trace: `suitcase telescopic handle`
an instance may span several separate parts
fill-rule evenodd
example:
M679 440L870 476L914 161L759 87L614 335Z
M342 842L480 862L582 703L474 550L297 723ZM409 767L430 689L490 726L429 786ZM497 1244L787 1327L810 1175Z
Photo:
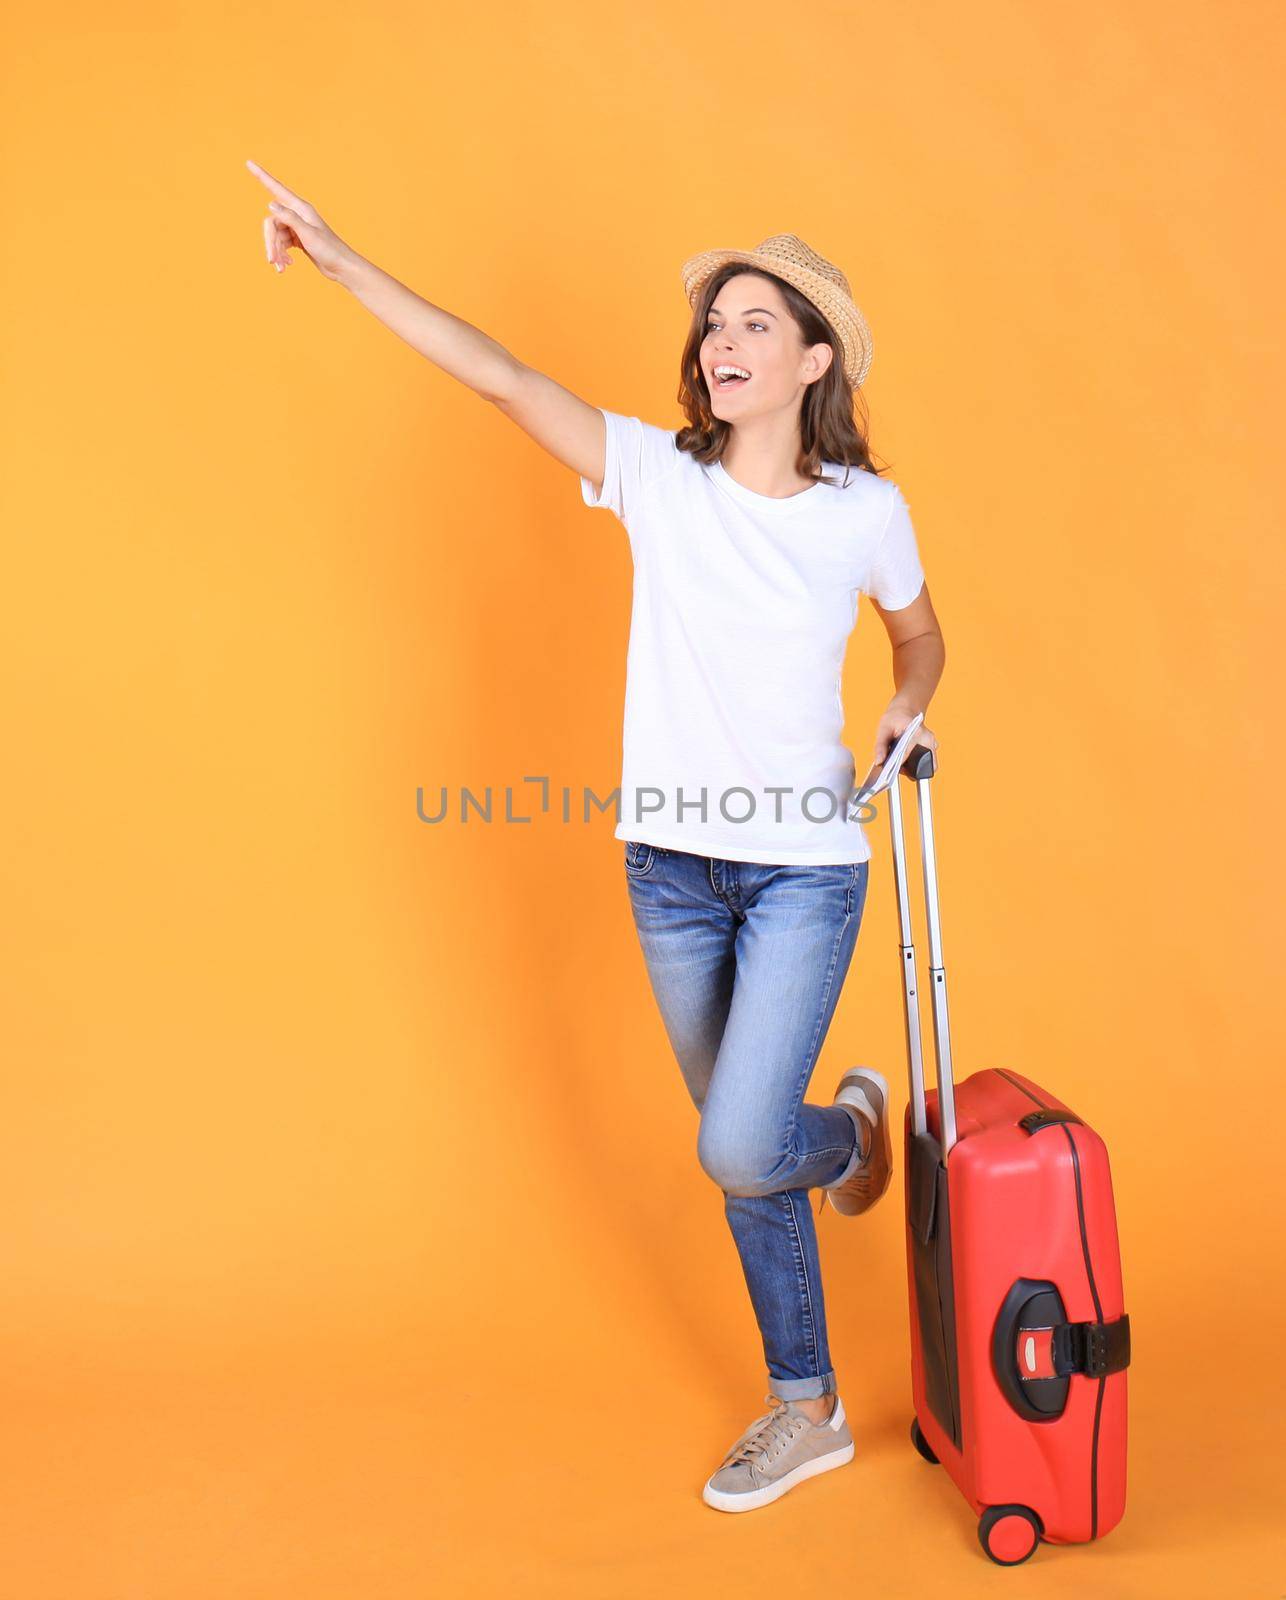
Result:
M914 783L916 789L930 960L929 970L935 1051L941 1155L944 1166L957 1138L945 967L943 958L930 782L937 766L932 748L921 745L910 748L899 768L901 776ZM920 1011L909 893L900 787L895 778L888 786L890 830L900 932L899 953L903 979L904 1018L907 1049L913 1134L922 1136L927 1130Z

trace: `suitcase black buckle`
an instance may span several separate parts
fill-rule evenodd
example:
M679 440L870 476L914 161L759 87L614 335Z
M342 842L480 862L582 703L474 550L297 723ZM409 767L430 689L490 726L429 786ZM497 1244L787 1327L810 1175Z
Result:
M1053 1362L1058 1374L1078 1373L1091 1377L1101 1377L1124 1369L1130 1362L1129 1314L1124 1314L1113 1322L1064 1323L1053 1329Z

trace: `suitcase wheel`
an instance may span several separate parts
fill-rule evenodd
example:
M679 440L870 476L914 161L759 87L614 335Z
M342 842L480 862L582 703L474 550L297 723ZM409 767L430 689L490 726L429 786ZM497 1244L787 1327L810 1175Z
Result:
M910 1432L911 1440L919 1454L927 1461L934 1464L938 1464L938 1459L924 1435L918 1422L918 1418L913 1417Z
M979 1520L978 1535L984 1551L993 1562L1002 1565L1016 1565L1028 1559L1035 1552L1043 1533L1043 1524L1038 1514L1024 1505L1011 1504L988 1507Z

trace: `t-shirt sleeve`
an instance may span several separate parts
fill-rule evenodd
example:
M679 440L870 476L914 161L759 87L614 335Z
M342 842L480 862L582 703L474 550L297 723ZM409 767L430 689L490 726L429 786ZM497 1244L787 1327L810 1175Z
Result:
M580 482L583 501L587 506L607 508L626 523L638 504L642 491L651 480L673 464L678 453L674 433L645 422L639 418L616 413L600 407L606 426L605 466L601 492L596 497L592 480L582 476Z
M918 596L925 581L925 575L920 561L916 538L907 503L898 486L891 483L890 506L883 531L878 542L864 589L884 610L898 610L912 603Z

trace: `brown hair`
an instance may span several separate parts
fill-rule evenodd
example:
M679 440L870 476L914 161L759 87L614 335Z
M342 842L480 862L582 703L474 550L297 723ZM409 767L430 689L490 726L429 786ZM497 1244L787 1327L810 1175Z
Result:
M823 314L796 287L762 268L733 261L714 273L699 295L681 359L681 375L678 398L689 425L676 432L676 446L706 465L721 460L732 425L712 415L709 391L698 353L706 335L708 311L721 287L737 274L750 272L768 279L779 288L805 345L829 343L834 355L824 374L805 388L800 407L801 452L796 463L801 474L818 482L833 483L821 470L823 460L877 474L886 469L874 466L867 439L865 395L851 387L844 373L844 353L839 340ZM860 408L861 423L854 418L855 404Z

